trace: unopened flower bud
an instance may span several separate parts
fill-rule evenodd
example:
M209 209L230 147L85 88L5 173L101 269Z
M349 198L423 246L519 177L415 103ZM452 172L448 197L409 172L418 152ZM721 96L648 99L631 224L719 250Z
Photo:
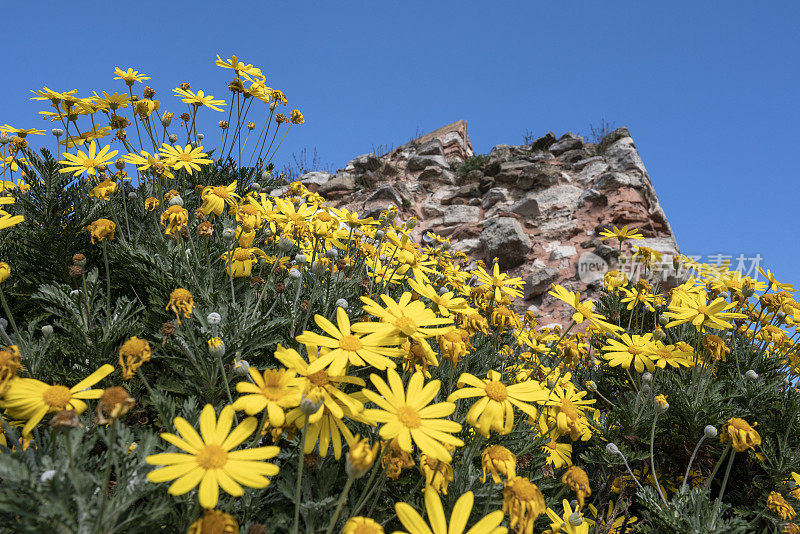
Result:
M64 134L64 132L62 129L58 128L53 128L51 131L52 135L58 138Z
M755 290L751 287L743 287L741 291L744 296L746 297L750 297L754 294Z
M659 316L658 321L660 325L665 326L669 321L669 317L666 316L662 314L662 315Z
M222 339L218 337L215 337L208 340L209 353L215 357L221 357L225 352L225 345Z
M417 225L417 221L416 217L412 217L407 221L406 226L407 228L412 229Z
M285 237L280 237L278 244L278 248L284 252L289 250L295 246L294 242L291 238Z
M268 170L266 169L261 172L261 179L264 180L268 180L271 176L271 172Z
M339 254L338 250L334 248L335 249L329 249L326 253L326 254L330 259L335 260L338 258Z
M336 301L336 306L345 309L347 309L349 305L346 299L342 298L341 298Z
M706 425L703 432L705 437L710 439L715 437L719 434L718 433L717 429L712 425Z
M231 228L225 228L222 233L222 236L224 240L230 242L234 240L236 236L236 234L235 229Z
M135 199L137 195L136 194L136 193L132 191L128 193L128 198L131 199Z
M70 292L70 296L77 297L81 295L81 290L79 289L75 289Z
M117 170L123 170L125 167L125 162L122 158L118 158L115 162L114 165Z
M197 134L197 139L201 141L204 139L204 134L200 133Z
M750 369L745 374L746 378L747 378L754 381L758 379L758 375L754 370Z
M646 372L642 374L642 382L648 383L652 382L653 378L653 376L650 372Z
M302 254L297 254L294 259L296 263L301 265L307 263L307 259L306 255L301 253Z
M241 376L247 376L249 373L250 366L248 361L242 359L234 360L234 372Z
M289 278L296 280L299 280L302 276L300 271L296 268L293 268L289 270L288 274Z
M591 392L597 392L598 390L596 383L590 380L586 382L586 389Z
M173 144L178 141L178 136L175 134L170 134L168 138L169 142Z
M300 407L302 412L307 415L311 415L315 413L322 407L323 401L322 397L312 391L308 396L304 395L300 403Z
M608 443L606 446L606 451L611 454L620 454L620 451L617 446L613 443Z
M221 315L216 312L212 312L207 315L207 321L210 325L215 326L220 324L221 320Z
M184 201L180 195L176 195L169 200L169 204L172 206L176 205L182 207L183 207L184 203Z
M577 510L570 515L569 514L568 520L569 524L573 526L579 526L583 524L583 519L581 515L579 510Z
M43 335L48 336L52 335L54 330L52 325L45 325L41 327L41 331Z
M385 237L385 232L382 230L377 230L375 233L375 238L379 240L383 239L384 235Z
M270 110L273 111L276 109L277 105L277 101L272 101L269 106Z
M666 396L662 394L663 395L657 395L654 399L654 407L656 412L660 414L666 412L669 408L669 404L668 404Z
M315 261L312 265L312 272L317 275L321 275L325 273L326 269L326 268L325 264L319 261Z
M47 482L53 479L56 473L56 471L51 469L43 472L40 476L40 481L43 482Z
M253 182L250 186L251 189L255 191L258 191L262 188L261 187L260 183L257 182Z

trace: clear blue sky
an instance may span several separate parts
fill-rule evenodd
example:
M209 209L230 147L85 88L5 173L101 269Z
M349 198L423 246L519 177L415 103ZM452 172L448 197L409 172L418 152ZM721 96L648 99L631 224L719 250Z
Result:
M36 114L42 104L28 101L29 90L47 85L57 90L123 90L125 85L111 80L114 66L144 71L166 106L174 105L170 89L183 80L226 100L228 74L212 65L215 55L235 55L262 68L270 85L286 91L290 106L303 110L307 124L294 130L280 151L285 156L303 147L317 147L324 162L336 167L379 144L401 145L419 129L428 131L460 118L468 120L473 147L482 154L501 143L519 144L526 128L536 133L575 131L583 133L603 119L630 129L684 253L760 254L779 278L800 284L798 221L798 129L800 125L800 2L481 2L404 1L398 2L158 1L141 0L132 3L43 1L4 4L3 80L0 86L0 122L26 127L46 125Z

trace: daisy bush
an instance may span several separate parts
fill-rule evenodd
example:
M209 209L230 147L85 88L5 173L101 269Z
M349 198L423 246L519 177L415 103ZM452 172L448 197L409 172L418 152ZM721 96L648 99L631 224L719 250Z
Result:
M2 125L0 219L0 532L378 533L405 532L415 534L697 532L800 532L794 521L800 503L798 305L792 287L765 270L758 278L676 257L674 274L693 273L666 287L657 251L632 245L643 234L628 226L601 232L639 266L637 279L610 270L597 303L557 283L549 294L572 312L570 324L549 326L523 303L524 283L494 263L472 262L438 235L421 244L415 222L392 206L372 216L334 208L299 182L287 184L270 162L289 131L306 120L259 69L234 57L215 61L231 80L218 98L183 81L159 101L148 76L132 68L115 70L115 92L33 91L51 131ZM219 129L215 146L203 145L207 129Z

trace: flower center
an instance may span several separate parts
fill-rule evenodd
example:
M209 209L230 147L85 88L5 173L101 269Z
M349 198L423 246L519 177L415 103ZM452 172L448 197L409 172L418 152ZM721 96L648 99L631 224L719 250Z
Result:
M91 167L92 168L97 166L97 162L96 159L86 159L84 163L84 167L89 168Z
M498 381L489 381L485 387L486 395L491 399L498 402L502 402L506 400L508 396L507 389L505 385Z
M72 393L67 387L60 385L54 385L47 388L42 394L43 402L52 408L60 409L64 409L70 401L72 397Z
M629 353L633 355L637 355L642 353L642 350L636 347L629 347L628 350Z
M224 199L228 199L229 195L227 188L223 186L216 186L218 187L214 187L212 191L214 195Z
M196 458L197 463L204 469L215 469L222 468L227 463L227 452L218 445L211 444L207 444L197 453Z
M512 491L517 499L523 501L532 501L537 494L538 488L526 479L521 479L514 483Z
M362 349L363 345L358 337L351 335L347 335L342 338L339 342L339 347L344 350L347 351L355 352Z
M307 378L310 382L316 386L320 387L325 386L329 384L329 378L327 372L322 370L315 373L308 375Z
M492 460L499 461L507 461L512 459L510 451L506 448L501 446L491 446L488 451L488 455Z
M239 248L234 251L233 256L233 260L241 262L247 261L251 259L251 254L249 250L241 248Z
M410 318L402 314L395 322L395 326L406 335L409 336L416 332L418 328L417 323Z
M700 314L704 315L708 315L708 307L704 305L701 305L697 307L697 312Z
M358 525L353 532L353 534L375 534L382 533L382 530L379 530L376 526L369 524L363 523Z
M399 421L408 428L416 428L420 426L421 420L417 411L412 408L408 406L403 406L399 408L397 413Z
M576 311L585 317L591 317L593 314L591 308L589 308L586 304L580 303L575 306Z
M187 152L188 153L181 153L179 157L180 160L186 162L191 162L193 159L192 154Z

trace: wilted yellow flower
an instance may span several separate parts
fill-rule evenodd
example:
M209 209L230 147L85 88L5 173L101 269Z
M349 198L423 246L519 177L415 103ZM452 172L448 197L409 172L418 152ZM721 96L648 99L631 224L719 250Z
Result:
M573 465L568 468L563 475L561 481L568 487L575 492L579 503L580 507L584 506L585 500L586 497L591 496L591 490L586 472L582 469Z
M419 457L419 468L425 479L423 490L424 492L427 488L431 488L439 494L447 495L448 484L454 480L454 474L453 469L450 463L439 460L422 453Z
M754 449L761 444L761 438L757 431L748 423L743 419L734 417L729 419L726 425L724 425L720 438L723 443L730 441L734 450L738 452L742 452L749 449Z
M542 493L537 486L524 477L517 476L507 482L503 491L503 503L502 510L509 518L509 527L518 534L533 534L533 528L536 518L547 510Z
M469 333L461 329L455 329L437 337L441 354L446 359L455 367L460 362L462 358L468 354L469 342Z
M399 444L397 438L384 442L382 446L385 449L381 458L381 465L384 467L387 478L391 480L396 480L404 469L415 467L415 463L410 453L403 450Z
M159 207L160 203L158 199L154 197L147 197L144 202L144 206L145 210L150 212L155 211Z
M21 355L16 345L11 345L0 350L0 398L4 394L7 388L9 381L16 377L18 371L22 368L21 359Z
M203 189L201 196L203 203L200 208L207 216L213 213L219 217L222 213L226 204L232 207L236 206L237 201L240 197L236 193L237 182L235 181L227 186L208 186Z
M239 534L239 525L235 518L228 514L214 509L208 509L204 511L203 516L193 523L187 531L187 534Z
M261 249L254 247L249 248L237 247L233 251L229 251L222 254L221 258L225 263L226 272L230 275L231 273L234 278L251 276L252 268L258 261L258 257L265 257L266 255Z
M106 178L95 186L90 193L90 197L95 198L101 199L106 201L110 200L111 195L116 191L117 186L116 182L113 181L108 178Z
M382 526L372 519L358 516L350 518L344 526L341 534L384 534L384 530Z
M106 239L113 240L116 228L116 224L111 220L104 218L99 218L85 228L90 232L92 245L103 241Z
M98 402L96 411L97 415L97 422L100 424L107 424L111 423L118 418L124 415L135 405L135 401L127 390L119 386L114 386L104 390Z
M150 361L151 355L151 349L148 341L137 337L133 336L123 344L119 351L119 362L123 372L123 379L127 380L133 378L136 371L145 362Z
M11 272L10 265L5 262L0 262L0 283L5 282L10 276Z
M165 227L165 235L171 235L176 232L180 232L188 223L188 211L184 208L178 205L172 205L163 212L160 218L161 225Z
M773 491L769 495L767 502L768 509L778 515L784 520L792 519L796 516L796 512L780 493Z
M371 446L368 439L362 439L357 434L350 446L346 459L346 468L348 475L356 478L360 478L368 471L375 461L379 446L378 442Z
M508 449L501 445L493 445L486 448L481 455L481 459L483 474L480 480L482 483L486 483L487 472L490 474L494 483L498 484L502 482L501 476L507 480L516 477L516 456Z
M171 292L169 301L165 309L169 311L172 310L176 315L176 319L179 325L181 324L181 320L179 314L180 311L184 314L184 318L189 318L192 314L194 306L193 298L191 294L188 290L181 288L177 288Z
M292 124L294 124L299 125L304 123L304 119L303 114L297 109L295 109L291 111L290 118Z

